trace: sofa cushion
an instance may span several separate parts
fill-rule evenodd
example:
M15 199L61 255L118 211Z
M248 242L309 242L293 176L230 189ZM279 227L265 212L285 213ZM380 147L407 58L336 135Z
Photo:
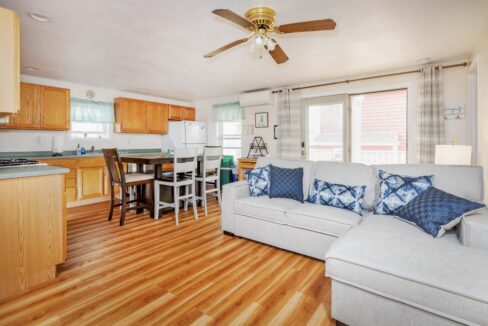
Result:
M334 207L320 205L309 203L305 203L287 210L286 215L286 224L305 229L339 237L355 225L361 220L361 216L351 211L346 210Z
M483 202L483 173L481 167L473 166L460 166L438 165L401 164L394 165L380 165L374 166L376 176L378 176L379 170L383 170L389 173L394 174L413 176L434 175L433 186L441 190L472 201ZM375 177L377 195L379 198L379 179Z
M313 186L308 199L308 202L315 204L330 206L350 210L362 216L365 186L351 186L339 184L332 184L318 179L314 179Z
M303 205L301 203L291 199L277 198L270 198L267 196L262 196L258 197L249 197L236 200L234 204L234 213L257 218L281 224L285 224L285 211L299 205Z
M334 183L348 185L366 186L363 205L366 210L369 210L373 208L375 200L375 187L374 170L372 166L356 163L332 162L320 161L316 163L313 179L325 180L330 183ZM310 187L314 187L312 183Z
M326 255L326 274L336 280L391 299L404 303L465 324L486 324L488 316L488 256L485 251L465 247L447 238L434 239L429 235L418 230L415 226L389 216L368 213L359 225L353 228L333 244Z
M304 199L303 188L303 168L296 168L292 169L284 168L277 167L273 165L270 165L270 181L269 198L286 198L295 200L303 203Z
M415 177L392 174L386 172L381 169L378 174L380 182L380 197L374 208L374 214L392 215L394 211L407 204L423 192L432 186L432 182L433 176L419 176Z
M271 164L278 167L285 168L303 168L303 195L304 195L303 199L305 200L307 199L311 182L314 168L314 162L305 160L289 160L275 159L268 157L259 157L256 164L256 167L263 167L267 165Z
M394 212L399 217L410 222L414 223L427 233L434 237L441 237L445 232L458 224L463 216L474 210L484 207L485 205L470 201L464 199L445 192L433 187L431 187L423 192L414 199L404 206Z

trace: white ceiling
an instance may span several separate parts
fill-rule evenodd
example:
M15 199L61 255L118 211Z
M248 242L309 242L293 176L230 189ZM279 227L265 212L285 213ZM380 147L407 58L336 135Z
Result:
M429 58L435 61L447 61L468 58L488 17L488 0L263 0L259 1L227 0L43 0L0 0L0 5L17 11L21 17L22 43L22 66L40 68L37 72L22 71L26 74L157 96L186 100L202 99L238 93L249 90L298 84L368 73L373 73L415 66L419 59ZM261 60L244 45L239 46L211 59L204 59L203 54L247 35L247 31L210 13L213 9L226 8L242 14L250 7L258 4L269 5L276 9L278 24L332 17L337 23L336 31L329 32L315 32L279 36L278 41L291 59L286 64L278 65L265 53ZM33 12L50 16L52 23L38 23L26 15Z

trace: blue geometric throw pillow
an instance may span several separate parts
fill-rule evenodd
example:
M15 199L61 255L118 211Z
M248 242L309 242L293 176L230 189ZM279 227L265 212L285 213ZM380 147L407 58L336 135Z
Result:
M395 214L406 221L414 223L435 238L441 237L446 231L452 228L460 222L464 214L481 208L486 205L473 202L440 190L436 188L431 187L419 195L414 199L404 206L395 211Z
M271 165L270 166L270 181L269 198L284 198L293 199L304 203L303 186L303 168L287 169L289 168L281 168Z
M390 174L381 170L379 171L380 187L380 198L374 208L374 214L387 215L392 215L395 210L407 204L417 196L432 186L433 176L425 176L413 177Z
M332 184L315 178L311 193L308 199L308 202L316 204L331 206L346 209L354 212L360 215L362 215L364 197L366 186L350 186L339 184Z
M245 171L247 178L251 196L256 197L264 195L269 195L270 179L270 166L268 165L262 168L258 168L251 170Z

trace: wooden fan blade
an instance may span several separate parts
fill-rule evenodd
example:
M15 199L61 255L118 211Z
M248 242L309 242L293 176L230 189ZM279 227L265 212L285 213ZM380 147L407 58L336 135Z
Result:
M228 9L217 9L211 12L215 14L230 21L239 25L245 28L250 29L254 28L254 24L248 20L241 16Z
M288 24L280 25L277 29L282 33L288 33L305 32L316 31L327 30L331 30L335 29L336 25L335 21L331 19L325 19L321 20L318 20L302 22Z
M210 58L224 51L236 46L249 40L249 38L244 38L235 41L224 46L204 55L205 58Z
M277 64L281 64L287 61L288 61L289 58L278 44L276 44L275 48L273 51L269 51L269 53L275 61Z

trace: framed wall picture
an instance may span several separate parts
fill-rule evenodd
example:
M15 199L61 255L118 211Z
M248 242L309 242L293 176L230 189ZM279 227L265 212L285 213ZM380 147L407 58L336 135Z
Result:
M268 123L268 112L258 112L260 113L255 113L255 128L266 128L269 126Z

